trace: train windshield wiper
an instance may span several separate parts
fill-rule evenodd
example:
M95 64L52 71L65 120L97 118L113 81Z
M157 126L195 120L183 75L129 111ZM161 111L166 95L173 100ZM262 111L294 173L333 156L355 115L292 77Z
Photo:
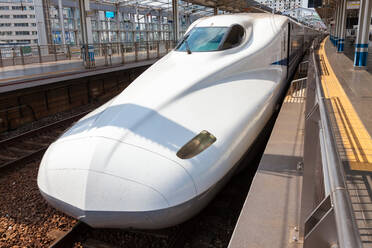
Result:
M187 40L186 39L184 40L186 47L188 55L189 54L191 54L192 53Z
M191 54L192 53L188 43L187 38L190 36L188 35L184 37L182 41L184 44L185 42L185 46L188 54Z

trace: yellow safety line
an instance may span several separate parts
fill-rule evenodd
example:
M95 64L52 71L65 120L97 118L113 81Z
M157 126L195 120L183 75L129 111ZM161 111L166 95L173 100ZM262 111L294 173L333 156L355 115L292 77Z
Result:
M324 46L326 41L325 39L321 44L318 53L320 60L322 69L321 78L322 85L324 90L325 98L330 99L333 111L333 116L337 126L336 140L342 161L348 161L351 170L368 171L372 171L372 140L368 132L359 117L337 78L332 68L326 55Z

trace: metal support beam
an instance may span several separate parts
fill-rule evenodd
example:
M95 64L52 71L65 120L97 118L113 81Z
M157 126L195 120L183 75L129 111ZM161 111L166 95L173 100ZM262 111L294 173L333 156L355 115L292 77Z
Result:
M333 14L333 18L334 22L332 23L330 23L331 37L331 41L333 45L335 45L336 35L336 29L337 13L337 8L336 10Z
M172 5L173 23L173 39L176 43L178 41L179 33L179 15L178 0L172 0Z
M66 43L65 30L64 23L63 8L62 4L62 0L58 0L58 10L59 20L61 31L61 36L62 44L65 45Z
M93 39L92 32L91 19L90 14L88 17L87 13L90 13L90 0L79 0L80 19L81 25L81 29L83 48L83 55L86 68L90 68L94 67L94 54ZM91 52L93 51L93 55Z
M340 27L341 11L341 4L338 3L336 8L337 12L336 10L336 16L335 31L336 35L335 33L335 44L334 44L337 48L339 36L340 35L339 30L340 30L339 25Z
M337 25L338 19L337 21L338 16L338 12L337 3L335 7L334 19L333 30L332 28L333 32L333 35L332 44L335 45L337 40Z
M355 47L354 68L359 69L365 69L367 65L368 52L369 36L369 31L371 18L371 14L372 2L369 0L361 0L360 3L358 30Z
M75 41L76 45L80 45L80 37L78 29L78 14L79 10L76 6L75 8L73 8L74 25L74 29Z
M119 4L116 4L116 14L115 12L116 16L115 17L117 28L116 33L117 31L117 42L123 42L121 35L121 26L122 18L119 6Z
M41 0L34 0L35 12L36 19L37 23L38 41L38 45L44 45L48 44L47 37L47 25L45 22L44 12L43 7L43 1Z
M43 9L44 19L46 34L46 44L52 44L53 42L52 32L51 29L50 12L50 1L46 0L41 0L43 1L42 3Z
M346 20L347 16L346 13L347 5L347 1L345 0L341 0L341 4L340 27L340 33L338 41L337 52L342 52L344 51L344 47L346 28Z

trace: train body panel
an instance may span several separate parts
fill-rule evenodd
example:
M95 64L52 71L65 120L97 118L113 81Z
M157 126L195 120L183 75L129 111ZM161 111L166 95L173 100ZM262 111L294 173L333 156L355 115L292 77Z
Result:
M185 36L199 49L208 49L216 45L202 46L192 38L214 32L226 31L220 44L228 43L230 35L241 27L245 30L239 44L231 48L212 51L182 51L182 46L188 46L184 39L178 47L152 66L133 82L127 89L114 99L82 119L50 146L43 159L39 170L38 185L44 197L55 207L96 227L113 227L158 228L176 224L183 221L199 211L214 195L234 170L237 163L256 138L271 116L286 85L288 74L292 73L302 54L300 49L305 43L304 35L306 28L293 23L287 17L265 14L239 14L204 18L191 25ZM188 159L179 158L177 152L204 129L216 137L216 141L201 153ZM81 172L82 181L76 183ZM288 31L292 38L289 43Z

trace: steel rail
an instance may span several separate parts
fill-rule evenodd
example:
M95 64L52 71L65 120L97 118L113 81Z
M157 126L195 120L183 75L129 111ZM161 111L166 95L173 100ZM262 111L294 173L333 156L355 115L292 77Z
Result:
M0 147L6 147L10 145L14 144L23 140L59 127L62 125L70 124L74 121L79 119L90 112L90 110L66 118L44 126L24 133L8 139L0 141ZM0 165L0 169L7 168L20 164L24 163L42 155L46 150L48 146L46 145L31 153L27 154L23 156Z
M53 242L49 247L50 248L58 248L73 247L75 242L76 242L77 237L82 230L88 228L87 225L79 221L71 228L71 229L62 236Z
M361 248L362 244L353 212L350 198L346 186L344 173L341 160L337 148L335 141L335 135L333 130L332 130L330 118L328 114L329 110L326 106L324 91L320 81L319 64L316 62L315 51L312 54L315 66L316 94L316 98L319 106L320 122L323 129L322 133L325 151L322 151L326 159L326 167L328 171L328 181L330 188L330 193L334 210L337 230L338 242L339 248Z

